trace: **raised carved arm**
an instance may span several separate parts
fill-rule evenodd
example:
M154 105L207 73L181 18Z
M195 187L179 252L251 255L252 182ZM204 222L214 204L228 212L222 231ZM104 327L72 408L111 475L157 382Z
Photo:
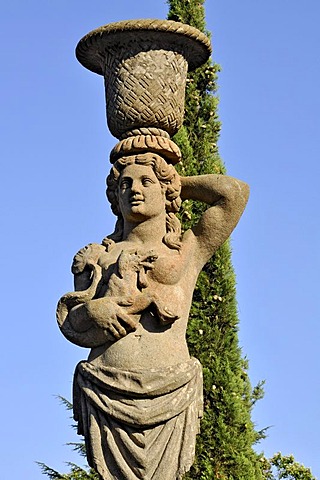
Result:
M197 224L187 233L187 237L193 236L199 268L210 258L218 247L228 238L240 219L246 205L249 195L249 186L245 183L230 176L210 174L206 175L187 177L181 177L181 197L184 201L188 199L197 200L206 203L210 206L204 213Z

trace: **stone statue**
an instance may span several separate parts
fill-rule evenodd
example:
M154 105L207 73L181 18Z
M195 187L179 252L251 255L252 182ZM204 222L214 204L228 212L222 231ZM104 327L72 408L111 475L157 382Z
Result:
M91 349L88 360L78 363L74 378L74 416L78 423L78 431L85 436L88 462L98 473L102 480L171 480L180 479L190 468L194 459L195 441L202 412L202 375L200 362L189 355L185 335L194 286L202 268L216 250L229 236L236 225L245 207L249 190L245 183L224 175L206 175L190 177L180 177L173 166L180 152L162 125L158 126L148 118L137 125L134 120L129 134L117 133L121 140L111 153L112 167L107 179L107 195L117 219L115 231L99 244L89 244L75 255L72 267L75 281L75 292L68 293L60 299L57 309L57 319L62 332L70 342ZM182 200L197 200L207 204L208 208L194 227L183 233L177 215ZM104 47L109 37L120 31L142 30L140 22L138 27L131 22L131 30L123 28L124 23L108 25ZM181 25L174 22L158 22L157 26L165 24L169 30ZM116 45L121 44L122 56L124 39L112 40L112 56ZM88 56L92 71L94 62L92 52ZM101 30L93 32L93 38L98 34L102 39ZM177 120L173 131L179 127ZM90 48L94 42L90 36ZM154 35L154 24L150 30ZM117 121L113 118L113 129Z

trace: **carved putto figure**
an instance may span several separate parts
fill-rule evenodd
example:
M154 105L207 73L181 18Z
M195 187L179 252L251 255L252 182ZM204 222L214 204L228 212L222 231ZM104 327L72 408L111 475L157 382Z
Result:
M245 183L224 175L206 175L190 177L180 177L171 163L178 150L165 132L153 126L123 137L112 153L114 162L107 180L107 195L117 219L115 230L99 244L90 244L79 251L74 258L72 269L75 281L75 292L68 293L60 299L57 309L57 319L62 332L70 342L91 349L88 360L78 363L74 378L74 413L79 433L84 435L89 463L99 474L102 480L171 480L180 479L190 468L194 459L195 441L202 412L202 376L200 363L189 355L185 335L194 287L201 269L215 251L229 236L236 225L245 207L249 190ZM208 207L197 224L183 234L177 215L182 200L191 199L206 203Z

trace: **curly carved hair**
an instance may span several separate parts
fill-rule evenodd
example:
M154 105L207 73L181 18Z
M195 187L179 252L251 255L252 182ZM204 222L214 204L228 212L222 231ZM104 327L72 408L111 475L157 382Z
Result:
M152 153L147 153L121 157L115 162L106 180L107 186L106 194L111 206L112 211L118 218L114 232L106 238L118 242L123 239L123 228L124 223L122 215L119 208L118 195L118 184L121 173L129 165L135 164L147 166L151 166L165 194L166 224L166 234L162 241L170 248L180 250L181 246L181 224L175 214L179 211L181 204L180 191L181 193L181 185L179 176L172 165L170 165L159 155Z

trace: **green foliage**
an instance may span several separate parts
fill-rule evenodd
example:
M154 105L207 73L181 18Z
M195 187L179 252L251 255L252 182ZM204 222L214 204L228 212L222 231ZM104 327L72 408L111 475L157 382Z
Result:
M294 457L292 455L284 456L280 453L276 453L271 459L267 459L263 458L261 461L263 466L264 476L265 480L279 480L283 479L292 480L317 480L312 474L310 469L306 467L295 461Z
M99 480L99 478L95 472L91 468L89 471L85 470L78 466L72 463L68 462L67 464L71 469L70 473L66 474L62 474L51 468L42 463L38 462L39 467L40 466L42 473L46 475L52 480Z
M86 468L82 468L75 464L71 462L66 462L66 464L70 470L70 472L66 474L61 473L41 462L37 462L40 468L42 473L47 476L51 480L99 480L97 473L92 469ZM71 443L66 444L72 446L73 450L77 451L82 457L86 457L85 446L84 442L75 443L69 442ZM65 398L61 396L57 396L61 404L65 407L68 412L72 411L73 407L72 403ZM76 425L72 425L75 430L77 427Z
M202 31L206 30L205 29L205 18L203 10L203 6L206 0L167 0L169 7L168 19L188 24L195 27Z
M212 479L257 480L262 478L260 456L255 453L253 445L264 436L264 432L256 432L251 419L251 409L256 400L263 396L262 383L252 389L247 372L248 367L247 362L242 356L238 341L238 324L235 275L232 265L230 243L226 242L205 267L199 278L194 294L187 335L190 353L202 362L204 374L205 415L202 421L201 434L198 439L196 461L186 479L212 480ZM219 156L217 145L221 126L218 118L217 77L220 67L209 60L204 66L189 74L186 90L186 101L184 125L174 139L181 149L183 157L183 166L179 167L181 175L195 175L211 173L225 174L225 168ZM169 0L169 19L190 24L205 32L204 0ZM206 207L196 202L188 201L182 206L181 217L184 229L191 228Z

